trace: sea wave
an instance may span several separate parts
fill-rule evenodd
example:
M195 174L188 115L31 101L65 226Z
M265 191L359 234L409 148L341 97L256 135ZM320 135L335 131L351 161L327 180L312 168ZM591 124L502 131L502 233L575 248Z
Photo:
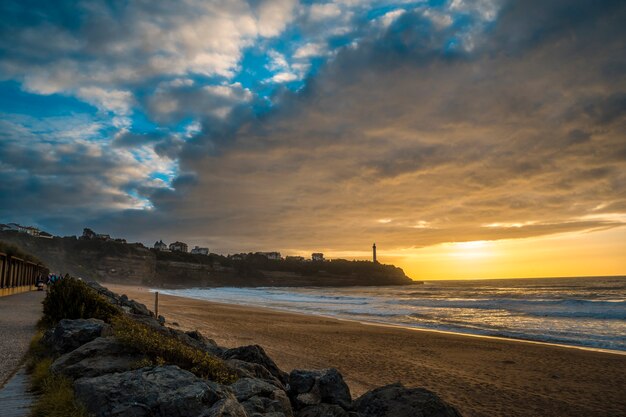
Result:
M626 351L626 278L580 278L576 279L511 280L460 282L427 282L424 286L390 287L324 288L201 288L159 291L180 296L222 302L269 307L277 309L356 320L482 335L489 335Z

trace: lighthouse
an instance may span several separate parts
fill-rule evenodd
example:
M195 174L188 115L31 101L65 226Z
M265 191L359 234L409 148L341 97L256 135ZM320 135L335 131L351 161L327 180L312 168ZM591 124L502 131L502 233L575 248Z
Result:
M372 247L373 253L373 262L376 263L377 263L376 250L376 244L374 243Z

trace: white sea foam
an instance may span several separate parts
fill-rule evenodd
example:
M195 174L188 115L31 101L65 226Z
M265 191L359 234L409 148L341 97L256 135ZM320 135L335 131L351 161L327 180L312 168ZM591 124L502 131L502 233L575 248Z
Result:
M438 281L404 287L298 288L200 288L161 291L166 294L213 301L267 307L284 310L372 322L483 335L489 335L582 346L626 351L626 277L608 278L588 278L475 281Z

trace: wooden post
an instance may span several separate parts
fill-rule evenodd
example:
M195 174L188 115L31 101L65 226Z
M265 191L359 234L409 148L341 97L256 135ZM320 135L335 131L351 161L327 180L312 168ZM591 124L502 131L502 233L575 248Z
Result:
M158 307L159 291L155 292L155 306L154 308L155 318L159 319L158 318Z

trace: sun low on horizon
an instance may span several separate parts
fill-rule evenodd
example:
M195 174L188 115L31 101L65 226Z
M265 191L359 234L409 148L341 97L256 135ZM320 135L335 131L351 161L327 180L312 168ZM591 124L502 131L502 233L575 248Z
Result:
M86 227L134 242L179 241L210 248L215 253L270 251L303 256L322 251L327 258L371 259L370 245L377 242L379 262L397 265L416 280L626 275L626 42L625 3L563 0L327 1L267 0L127 2L96 0L65 3L8 1L1 3L0 48L0 222L30 225L60 236L78 234Z

